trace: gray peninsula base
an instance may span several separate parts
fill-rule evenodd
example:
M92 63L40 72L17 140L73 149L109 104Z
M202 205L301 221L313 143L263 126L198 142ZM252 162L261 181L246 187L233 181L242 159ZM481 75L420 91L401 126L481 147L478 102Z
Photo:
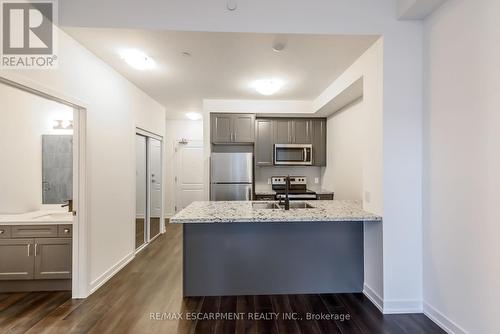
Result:
M290 294L361 292L363 288L364 275L363 258L363 222L347 222L253 223L184 223L183 238L184 273L183 296L216 296L239 295Z

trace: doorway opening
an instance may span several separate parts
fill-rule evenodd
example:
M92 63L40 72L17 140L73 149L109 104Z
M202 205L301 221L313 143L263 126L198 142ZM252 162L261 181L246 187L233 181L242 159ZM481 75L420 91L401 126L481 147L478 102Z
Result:
M0 142L5 162L2 166L0 176L7 177L1 181L4 196L1 200L0 214L4 215L1 224L8 233L2 239L2 244L12 267L0 269L6 273L16 272L22 276L3 275L4 287L11 288L15 291L33 291L72 290L72 298L84 298L88 296L87 261L87 238L88 234L86 220L86 173L85 164L86 108L63 98L46 93L44 87L36 88L0 76L0 91L7 108L1 115L2 119L1 123L5 125ZM13 258L15 252L20 259Z

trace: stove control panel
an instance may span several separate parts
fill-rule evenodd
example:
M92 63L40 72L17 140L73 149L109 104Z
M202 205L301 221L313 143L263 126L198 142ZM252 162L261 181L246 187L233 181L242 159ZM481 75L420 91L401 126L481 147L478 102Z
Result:
M293 185L307 185L307 178L304 176L290 176L290 184ZM271 184L274 185L285 185L286 183L286 177L284 176L275 176L271 178Z

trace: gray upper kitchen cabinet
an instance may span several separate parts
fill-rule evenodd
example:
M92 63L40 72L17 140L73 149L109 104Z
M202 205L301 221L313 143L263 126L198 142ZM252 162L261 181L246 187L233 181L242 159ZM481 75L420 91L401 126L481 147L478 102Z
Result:
M211 131L212 143L228 143L232 142L232 114L211 114Z
M34 278L37 279L67 279L71 278L72 264L72 238L37 238L35 241L35 255Z
M258 166L269 166L273 165L274 128L273 119L257 119L255 123L255 164Z
M233 141L237 143L253 143L255 139L254 135L255 115L253 114L237 114L233 116Z
M305 119L274 119L274 135L275 137L274 142L277 144L312 144L312 131L311 120Z
M33 262L34 246L34 239L0 239L0 280L30 280L34 278L34 266Z
M311 121L312 125L312 134L313 156L313 166L326 166L326 119L315 119Z
M294 144L310 144L312 143L311 126L311 120L305 119L295 119L293 120L292 121L292 140Z
M253 143L255 138L254 139L255 132L254 128L255 124L255 114L230 114L226 113L218 114L213 113L211 116L211 142L214 144L238 144Z
M274 143L279 144L289 144L293 143L292 136L292 121L289 119L275 119L273 123L274 123Z

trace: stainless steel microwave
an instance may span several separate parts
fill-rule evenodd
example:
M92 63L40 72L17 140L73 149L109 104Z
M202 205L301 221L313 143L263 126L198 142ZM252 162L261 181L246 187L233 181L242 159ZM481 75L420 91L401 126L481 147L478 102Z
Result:
M274 144L274 165L313 165L312 148L312 144Z

